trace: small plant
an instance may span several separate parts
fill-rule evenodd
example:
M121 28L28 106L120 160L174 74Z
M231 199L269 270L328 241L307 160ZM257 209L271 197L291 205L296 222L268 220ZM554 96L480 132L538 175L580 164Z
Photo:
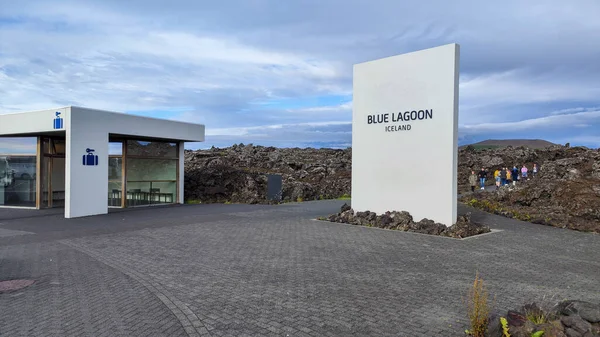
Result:
M298 198L297 196L297 202L303 202L303 198L299 196Z
M477 273L472 286L469 290L467 297L467 305L468 313L471 329L466 332L473 337L485 337L488 328L489 320L489 314L490 310L488 302L488 293L484 283Z
M501 337L509 337L511 336L509 332L508 322L506 318L504 317L500 317L500 320L502 328L503 336Z
M547 323L548 321L547 317L542 311L535 313L537 312L526 313L526 318L533 323L537 325Z
M347 194L343 194L342 196L337 199L344 200L351 199L351 196Z
M224 204L231 204L232 202L228 200L224 202L226 203Z
M513 217L519 220L524 221L531 221L531 216L529 214L523 213L513 212Z
M552 319L547 312L550 310L545 310L539 307L536 303L532 303L523 307L524 316L531 322L537 325L548 323ZM546 307L545 304L541 306Z
M194 199L188 199L190 200L186 200L185 203L188 204L201 204L202 202L202 201Z
M532 337L539 337L543 336L544 332L545 331L538 331L534 332L531 336Z

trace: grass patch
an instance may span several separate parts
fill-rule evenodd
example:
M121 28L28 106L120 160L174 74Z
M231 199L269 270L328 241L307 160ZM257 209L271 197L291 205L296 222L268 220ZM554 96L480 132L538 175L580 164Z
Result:
M190 200L185 200L185 204L202 204L202 201L200 200L192 199L188 199Z
M351 196L347 194L344 194L336 199L341 200L347 200L351 199Z
M496 214L508 217L523 221L530 222L532 219L531 215L526 213L522 213L502 206L500 203L483 199L481 200L473 198L467 202L467 205L474 207L493 214Z

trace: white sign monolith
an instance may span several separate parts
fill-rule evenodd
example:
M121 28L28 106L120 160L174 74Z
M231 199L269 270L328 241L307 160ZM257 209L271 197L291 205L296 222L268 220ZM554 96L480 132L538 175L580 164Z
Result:
M457 221L457 154L459 55L459 44L450 44L434 48L390 57L354 65L353 84L352 165L352 208L356 211L372 211L379 214L389 211L409 211L416 221L427 218L449 226Z

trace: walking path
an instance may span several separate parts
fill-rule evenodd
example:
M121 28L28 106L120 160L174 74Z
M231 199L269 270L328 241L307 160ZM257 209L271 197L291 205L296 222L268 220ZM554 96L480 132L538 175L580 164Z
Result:
M459 213L472 210L474 219L501 231L463 240L316 221L316 217L337 212L343 201L319 201L272 206L232 205L192 205L142 209L80 219L63 219L60 214L20 218L0 217L0 246L0 279L34 279L36 283L21 290L0 294L0 336L462 336L467 323L463 298L477 271L484 278L492 295L496 295L496 308L505 310L529 301L552 297L555 301L568 298L600 302L600 236L521 222L484 213L459 205Z

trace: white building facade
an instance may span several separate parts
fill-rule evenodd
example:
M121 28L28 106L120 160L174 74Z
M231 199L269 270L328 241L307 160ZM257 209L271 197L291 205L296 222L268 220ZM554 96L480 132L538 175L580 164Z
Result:
M57 109L0 115L0 207L16 207L47 208L64 207L66 219L107 213L109 207L130 207L184 202L184 142L204 142L205 125L187 123L77 107L66 107Z

